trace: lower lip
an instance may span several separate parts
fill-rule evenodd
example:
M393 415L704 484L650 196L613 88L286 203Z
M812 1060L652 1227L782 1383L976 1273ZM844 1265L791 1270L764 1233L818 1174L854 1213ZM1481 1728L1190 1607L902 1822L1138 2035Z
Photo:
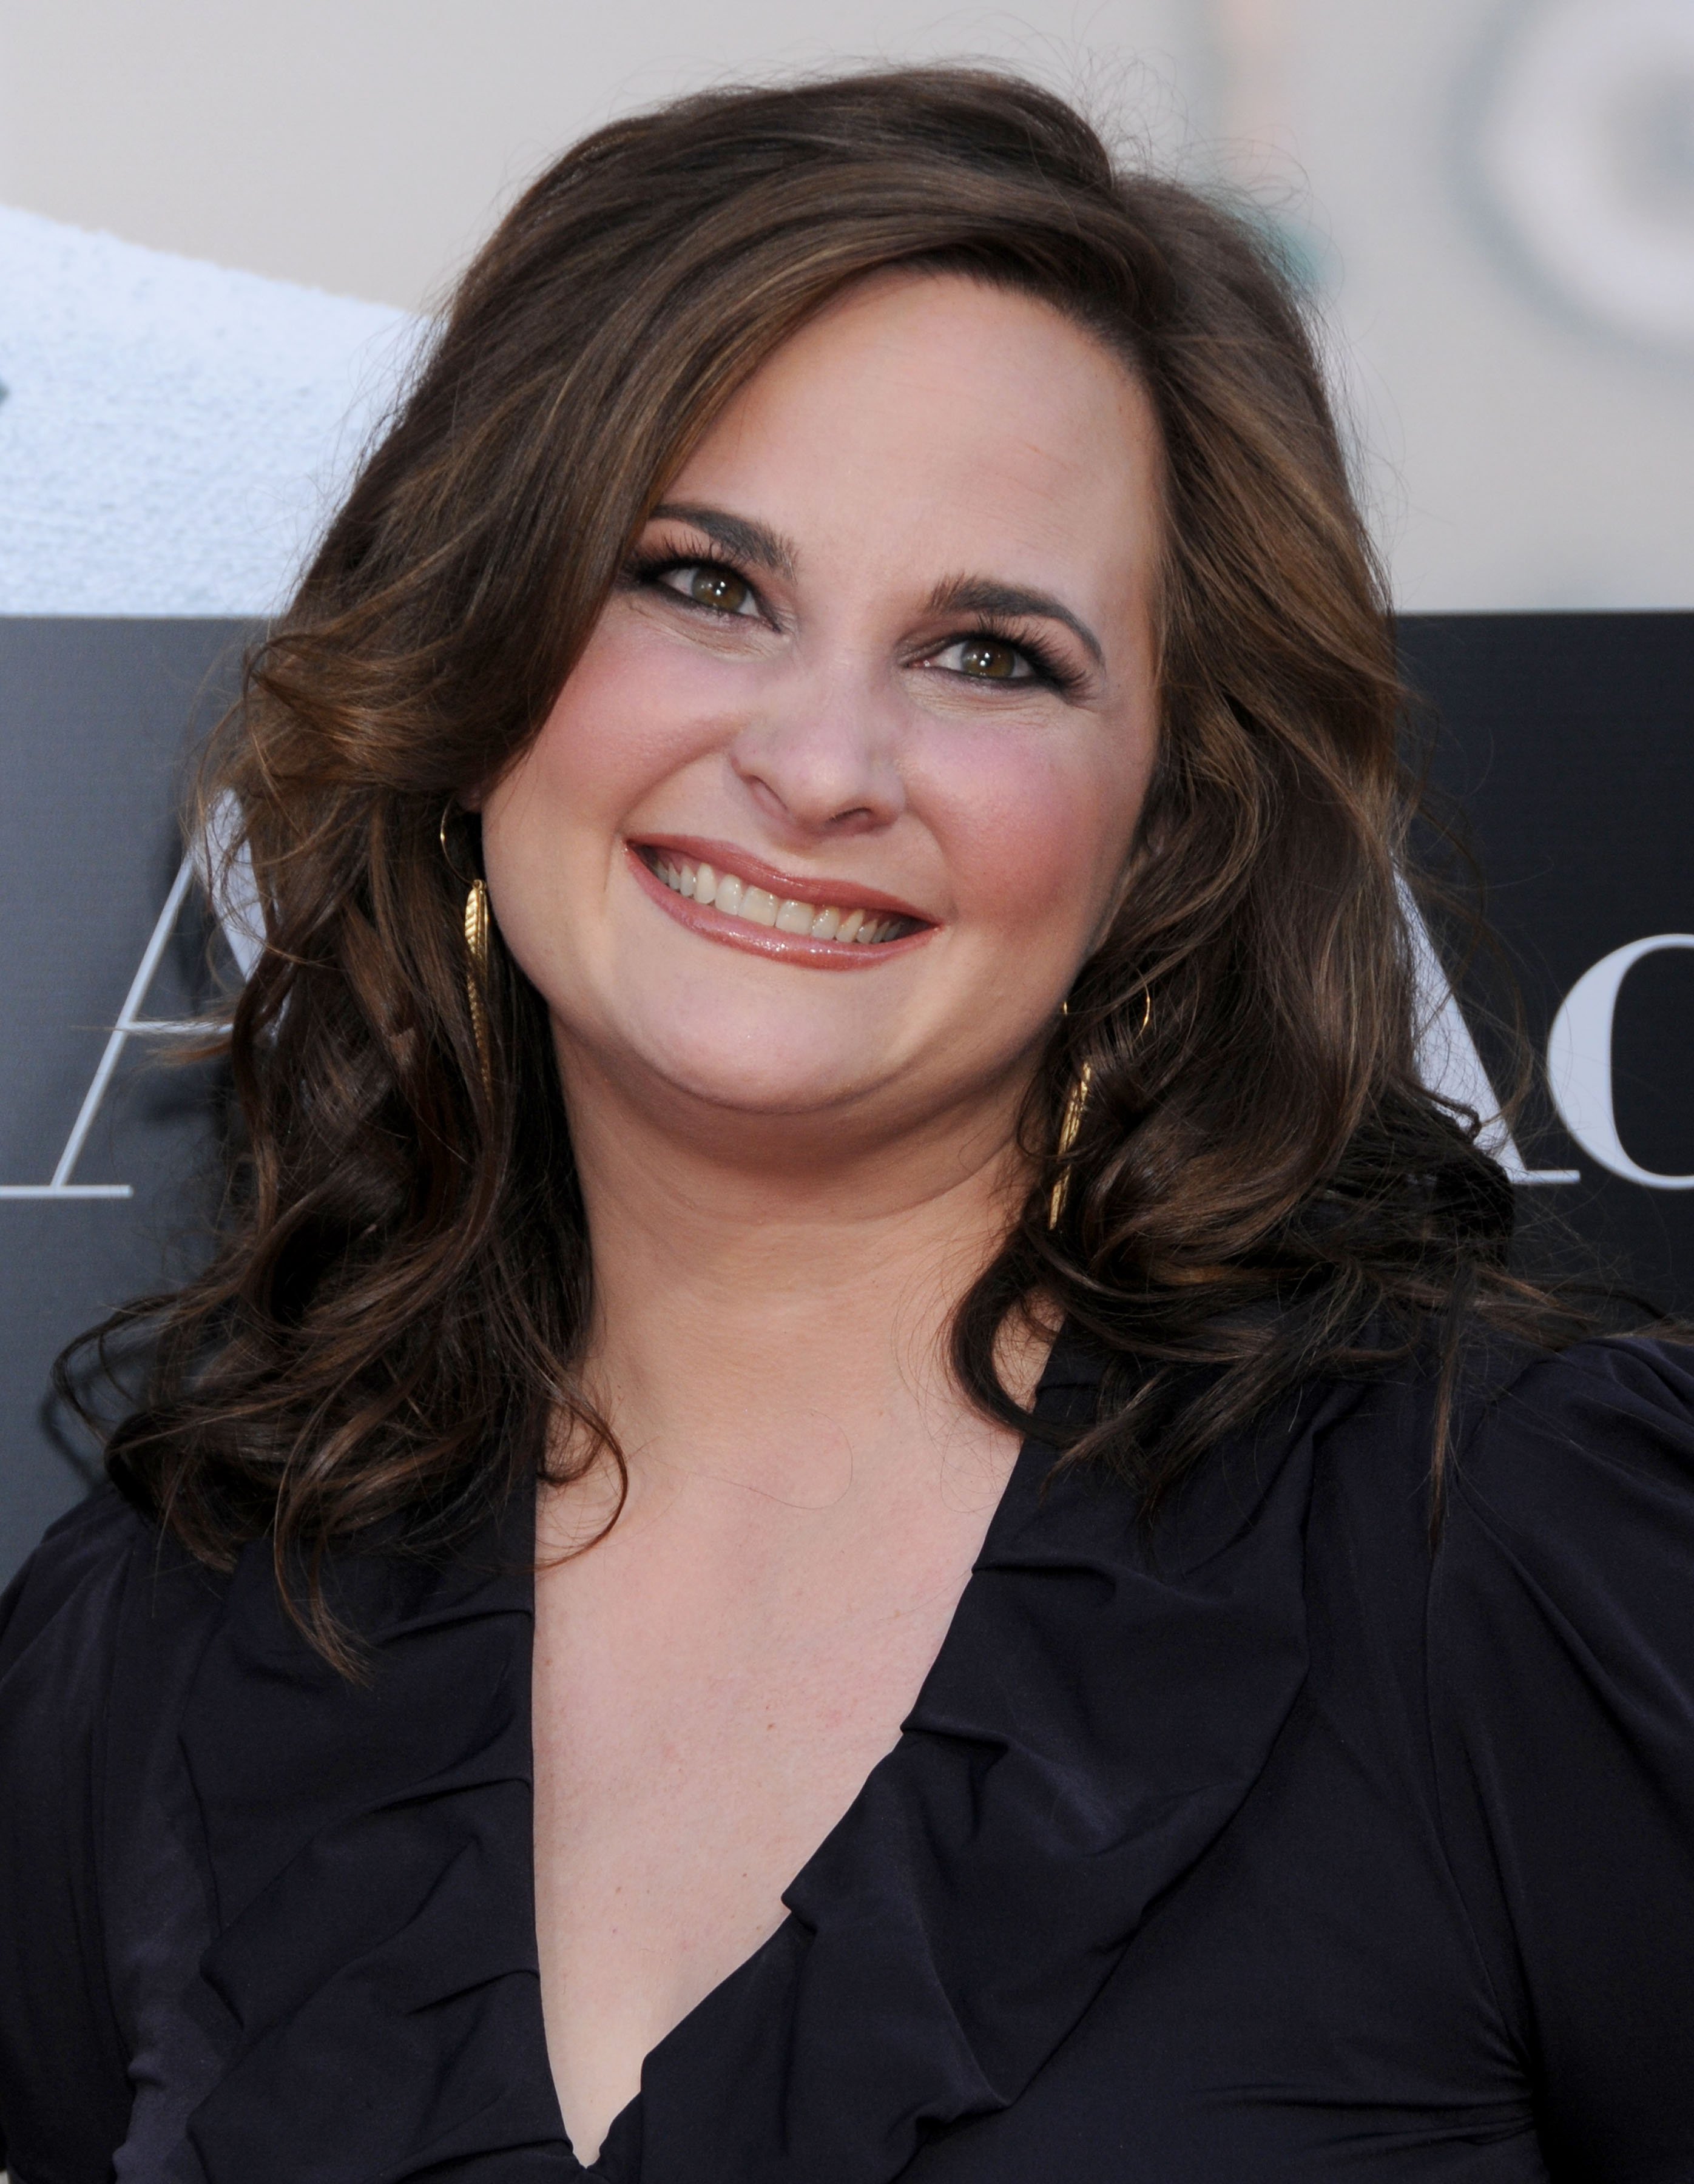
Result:
M633 848L627 845L626 857L633 875L649 896L679 924L705 939L753 955L821 969L862 971L921 947L936 928L927 926L896 939L878 943L839 942L782 933L684 898L658 878Z

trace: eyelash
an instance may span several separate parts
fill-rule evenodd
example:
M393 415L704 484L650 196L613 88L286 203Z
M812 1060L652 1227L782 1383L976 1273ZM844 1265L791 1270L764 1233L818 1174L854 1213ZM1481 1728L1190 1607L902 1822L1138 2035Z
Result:
M991 616L978 616L970 627L955 632L932 649L939 651L955 644L984 638L1004 644L1023 658L1034 671L1032 680L1040 687L1050 688L1067 697L1082 687L1087 677L1066 662L1040 640L1022 633Z
M1040 640L1019 632L991 616L979 616L967 627L956 630L931 648L932 652L940 652L956 644L984 638L1007 645L1028 663L1034 683L1068 697L1083 686L1087 677L1066 662ZM633 553L625 566L624 577L632 588L657 586L661 578L683 568L706 568L722 571L744 583L758 596L750 577L720 552L674 552ZM687 597L672 588L664 587L668 594L692 610L725 620L736 618Z

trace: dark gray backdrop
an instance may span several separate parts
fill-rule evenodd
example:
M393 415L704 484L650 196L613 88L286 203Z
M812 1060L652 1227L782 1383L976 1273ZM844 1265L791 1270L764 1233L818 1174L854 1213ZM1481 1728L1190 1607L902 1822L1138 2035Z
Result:
M152 1023L191 1021L208 993L206 933L192 894L161 928L182 854L176 820L183 749L225 693L244 627L229 621L0 620L0 722L8 779L0 806L0 1580L94 1474L88 1444L48 1401L48 1366L59 1345L114 1304L179 1270L202 1245L209 1200L193 1179L202 1162L216 1072L177 1067L184 1038L157 1028L114 1039L124 1007ZM1442 717L1437 772L1468 811L1492 886L1491 908L1514 962L1538 1047L1562 1000L1588 967L1625 943L1694 928L1694 614L1410 617L1403 627L1407 666ZM1694 1171L1694 950L1660 947L1631 968L1619 991L1611 1057L1618 1134L1637 1165L1668 1177ZM1519 1201L1563 1220L1584 1251L1672 1303L1694 1305L1694 1190L1644 1186L1609 1173L1547 1112L1521 1143L1530 1168L1578 1169L1579 1184L1526 1186ZM145 992L131 993L153 939L159 961ZM1497 1059L1485 1021L1472 1011L1485 1060Z
M9 1573L47 1523L81 1494L90 1476L88 1441L47 1403L49 1364L61 1344L122 1300L167 1278L198 1245L205 1203L192 1183L206 1137L207 1073L173 1066L187 1042L170 1034L141 1034L124 1040L63 1195L10 1195L50 1186L174 883L182 855L176 820L184 749L215 702L220 666L237 652L244 626L226 621L0 619L0 746L6 753L7 793L0 800L0 1579ZM203 994L204 931L189 900L137 1013L156 1020L190 1018ZM130 1186L129 1197L70 1195Z

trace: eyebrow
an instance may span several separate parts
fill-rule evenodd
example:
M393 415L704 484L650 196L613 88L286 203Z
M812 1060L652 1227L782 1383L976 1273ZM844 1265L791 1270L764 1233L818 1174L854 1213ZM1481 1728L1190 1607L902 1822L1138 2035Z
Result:
M1039 617L1056 621L1073 631L1098 666L1104 666L1104 651L1094 631L1050 594L1006 584L988 577L963 576L944 580L931 593L928 608L933 612L966 611L988 615Z
M755 521L701 504L666 503L654 508L649 521L670 520L688 523L703 532L738 560L794 581L798 558L794 545L780 534Z

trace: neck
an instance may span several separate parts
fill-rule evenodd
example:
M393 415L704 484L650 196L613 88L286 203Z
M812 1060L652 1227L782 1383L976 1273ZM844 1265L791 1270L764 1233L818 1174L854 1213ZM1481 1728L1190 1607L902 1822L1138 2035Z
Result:
M800 1507L827 1507L848 1490L873 1487L880 1468L909 1466L921 1447L945 1464L949 1444L981 1436L946 1368L947 1329L955 1304L997 1251L1025 1180L1014 1134L1017 1086L1008 1086L972 1112L931 1117L913 1129L855 1145L850 1128L808 1144L805 1127L765 1117L744 1131L683 1130L631 1101L591 1060L563 1056L566 1094L593 1251L594 1311L587 1366L587 1387L616 1431L628 1464L632 1510L659 1480L724 1479ZM1040 1336L1011 1335L1002 1368L1013 1392L1028 1395L1039 1368Z

